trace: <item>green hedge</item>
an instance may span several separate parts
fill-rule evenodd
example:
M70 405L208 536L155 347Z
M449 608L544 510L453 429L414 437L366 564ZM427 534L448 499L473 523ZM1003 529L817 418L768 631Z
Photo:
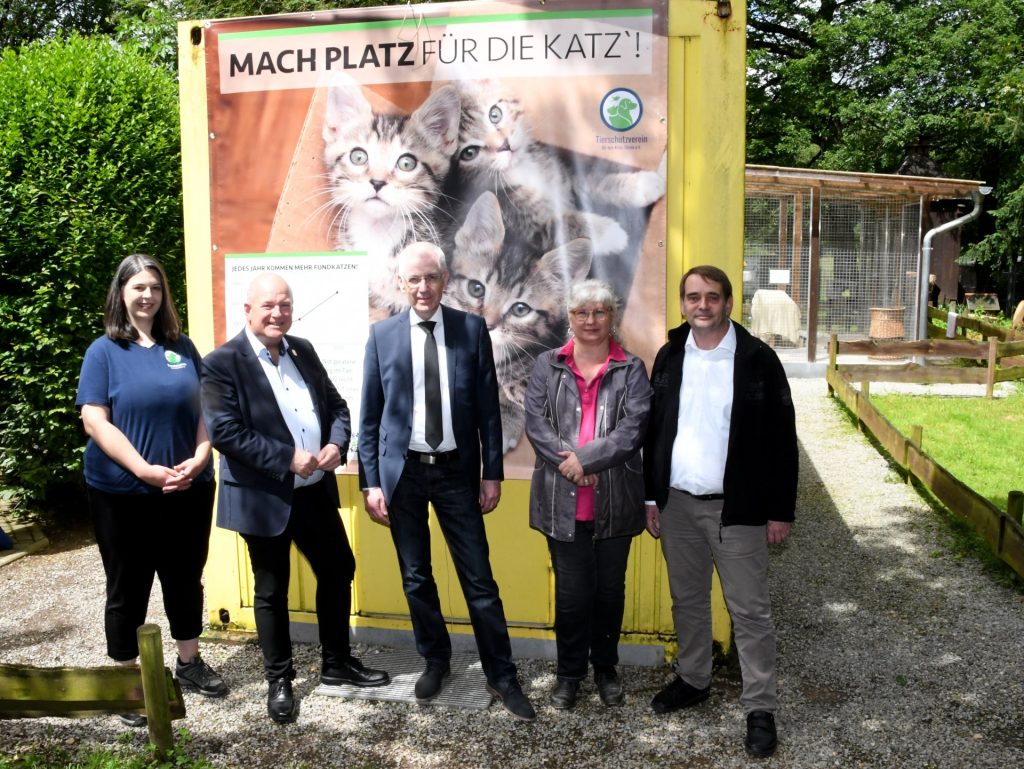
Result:
M72 37L5 51L0 59L0 387L0 486L8 497L35 504L56 501L56 490L80 483L84 436L74 404L81 358L90 341L102 333L102 305L115 267L125 255L138 251L150 252L165 261L177 300L182 303L184 267L177 87L172 74L149 63L131 48L101 38Z

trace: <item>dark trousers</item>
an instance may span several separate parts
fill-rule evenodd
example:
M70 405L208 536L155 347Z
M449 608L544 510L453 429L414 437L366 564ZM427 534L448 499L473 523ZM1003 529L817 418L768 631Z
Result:
M628 536L594 540L594 523L576 521L574 542L565 542L547 538L555 576L556 601L555 620L558 678L580 680L587 676L588 660L597 668L615 666L618 662L617 650L625 605L625 575L632 539Z
M516 677L516 669L511 658L511 649L503 607L489 561L489 549L480 505L457 462L433 466L410 460L406 464L389 505L390 529L396 548L418 652L429 661L447 662L451 656L451 640L441 611L437 588L432 572L428 504L432 503L442 532L448 545L468 608L484 673L490 684L501 684Z
M316 609L323 664L327 667L337 667L350 659L349 620L351 609L351 585L355 571L355 560L337 509L323 484L336 482L333 474L328 473L319 484L295 489L291 514L285 532L272 538L244 534L254 575L254 615L268 680L294 676L288 607L291 546L293 542L308 561L316 578Z
M117 661L132 660L139 655L136 632L145 621L154 577L159 576L164 606L172 637L177 640L190 640L199 636L203 626L203 589L201 579L208 552L215 484L211 481L192 484L189 489L169 494L112 494L88 486L88 498L98 546L106 575L106 600L104 620L108 656Z

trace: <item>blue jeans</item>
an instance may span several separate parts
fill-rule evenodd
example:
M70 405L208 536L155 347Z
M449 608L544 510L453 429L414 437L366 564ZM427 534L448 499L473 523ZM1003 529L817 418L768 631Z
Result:
M625 574L632 541L631 535L594 540L594 522L576 521L574 542L563 542L547 537L555 578L556 603L555 622L558 678L581 681L587 674L588 660L597 668L615 666L618 662L617 648L620 636L625 602Z
M489 550L480 504L457 462L432 466L409 459L389 503L390 529L397 553L418 651L428 661L447 663L451 656L451 641L441 610L437 588L432 572L428 504L433 504L439 525L448 545L467 605L484 673L490 684L500 684L516 678L516 669L511 658L511 649L503 607L489 561Z

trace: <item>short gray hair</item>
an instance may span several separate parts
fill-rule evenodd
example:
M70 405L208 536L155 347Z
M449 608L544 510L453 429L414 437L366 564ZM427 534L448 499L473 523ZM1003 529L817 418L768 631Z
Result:
M569 313L579 309L586 304L592 302L601 304L612 313L614 320L618 321L621 303L618 296L608 283L595 279L589 279L572 285L567 302L567 309Z
M397 256L397 269L399 276L404 279L404 269L410 259L423 253L431 256L435 259L439 269L443 273L448 272L446 257L442 249L435 244L425 241L418 241L410 244L401 250Z

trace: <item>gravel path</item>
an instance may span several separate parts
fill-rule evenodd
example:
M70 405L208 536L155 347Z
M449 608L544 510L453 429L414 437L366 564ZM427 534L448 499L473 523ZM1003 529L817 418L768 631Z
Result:
M948 547L946 527L827 400L823 379L792 379L802 453L798 522L790 541L772 552L771 579L779 639L780 748L773 760L753 761L743 754L738 674L727 667L717 672L710 702L694 710L657 718L647 704L669 675L667 669L623 668L629 698L623 708L603 709L588 682L582 702L567 715L542 706L537 724L520 724L496 707L480 712L306 696L316 687L317 649L298 646L300 721L278 728L266 718L257 647L206 644L204 654L234 687L225 702L188 695L186 725L195 739L187 749L221 766L374 769L388 767L604 768L773 766L800 769L828 767L994 767L1024 767L1024 596L994 583L974 560L957 558ZM50 666L104 664L101 617L104 578L94 544L56 537L57 546L0 570L0 660ZM113 744L126 729L111 717L76 721L56 719L0 722L0 763L21 746L42 742ZM552 662L521 660L525 690L541 705L554 679ZM145 732L135 731L129 744L143 745Z

